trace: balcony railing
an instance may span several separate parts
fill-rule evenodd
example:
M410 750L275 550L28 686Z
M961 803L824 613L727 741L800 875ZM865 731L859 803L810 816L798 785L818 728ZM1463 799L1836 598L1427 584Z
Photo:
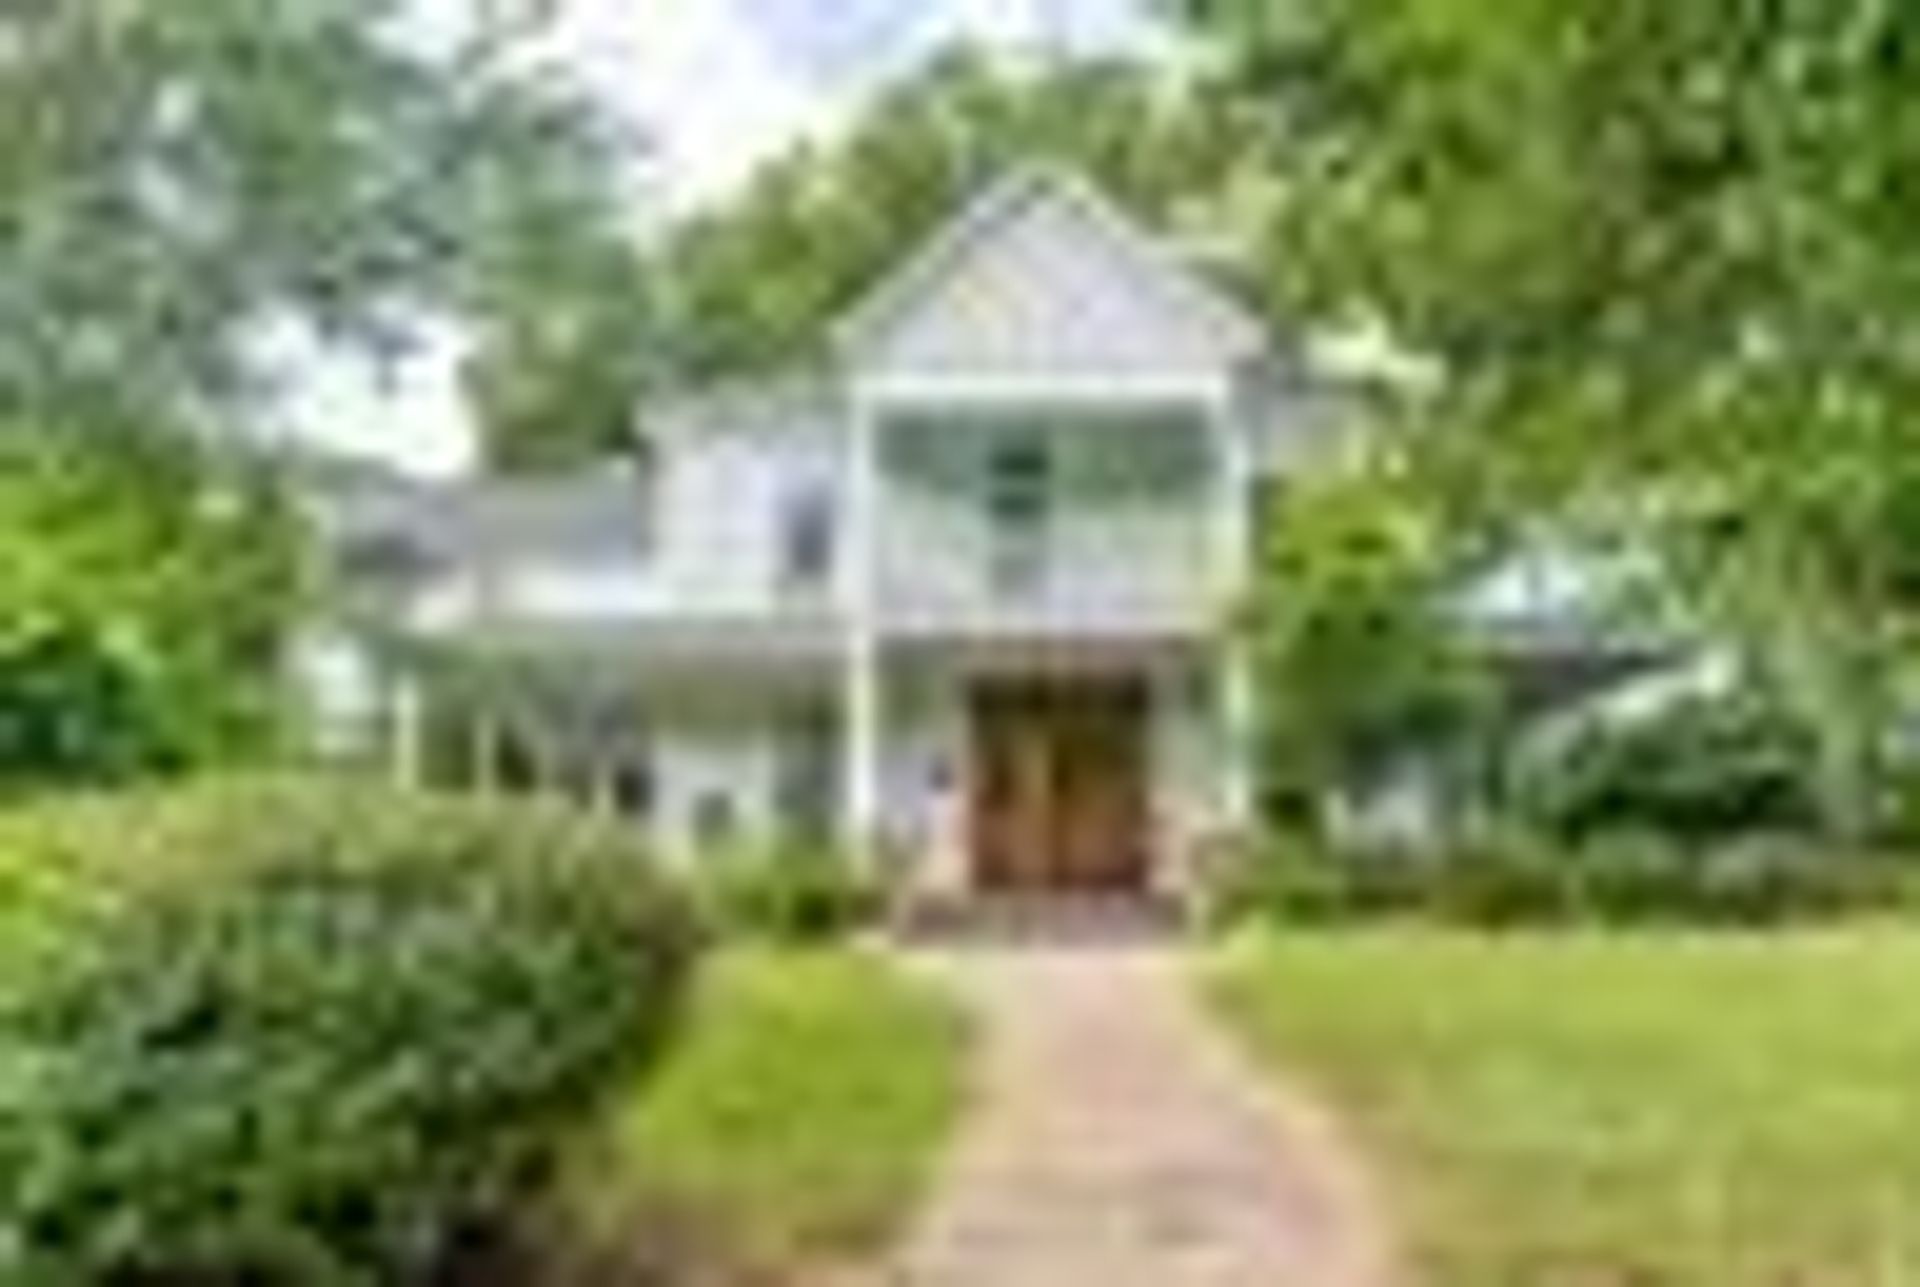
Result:
M896 490L885 495L880 506L876 606L883 626L916 629L1094 632L1204 628L1213 613L1206 511L1198 505L1108 506L1085 505L1050 512L1044 522L1013 533L997 528L991 516L961 501Z

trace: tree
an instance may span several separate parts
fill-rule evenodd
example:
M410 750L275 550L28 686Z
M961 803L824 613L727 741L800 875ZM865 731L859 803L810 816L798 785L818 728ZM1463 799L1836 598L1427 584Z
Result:
M1013 165L1028 161L1062 161L1090 173L1147 216L1170 226L1215 209L1208 198L1224 180L1222 131L1211 128L1204 107L1161 69L1134 61L1099 60L1036 68L1012 66L962 46L880 94L841 140L801 148L765 166L738 199L672 230L656 260L665 309L670 319L671 369L678 378L696 380L764 371L813 353L833 320L924 239L971 193Z
M1294 305L1312 316L1373 322L1444 371L1444 387L1421 408L1433 472L1495 522L1608 512L1660 556L1703 627L1743 642L1758 679L1776 685L1817 732L1825 812L1834 829L1857 833L1867 822L1891 689L1914 636L1916 600L1901 584L1912 557L1882 519L1908 503L1920 367L1914 324L1920 233L1910 216L1920 172L1920 10L1871 0L1338 0L1185 0L1179 6L1222 55L1220 87L1263 123L1285 192L1266 228L1267 259Z
M510 472L560 471L631 448L635 408L646 392L664 378L665 356L660 338L655 285L636 250L617 237L532 239L525 257L507 272L462 377L481 437L482 455L490 468Z
M217 426L252 389L259 329L293 317L332 337L377 342L421 313L499 311L530 257L604 235L608 148L576 106L506 70L518 26L489 23L443 54L406 35L404 0L117 0L15 0L0 20L0 370L0 413L35 430L94 425Z
M1291 486L1264 525L1260 572L1245 624L1263 697L1261 740L1268 811L1295 826L1319 826L1322 806L1336 791L1366 787L1419 753L1471 790L1483 775L1481 736L1494 714L1495 694L1482 652L1468 636L1456 607L1466 568L1401 478L1386 468L1370 469Z
M426 316L451 316L479 329L531 370L554 350L521 340L529 319L564 292L585 290L583 262L606 263L620 239L607 184L612 145L574 105L510 72L517 24L488 22L441 54L404 33L405 0L17 0L0 10L0 520L0 785L121 779L244 757L275 740L284 630L301 599L299 532L237 445L262 436L260 335L291 320L333 339L378 347Z
M173 445L142 436L119 436L110 451L60 432L0 438L0 751L0 794L50 783L110 783L221 762L272 747L284 723L279 670L284 626L301 605L301 557L271 482L258 472L193 457Z

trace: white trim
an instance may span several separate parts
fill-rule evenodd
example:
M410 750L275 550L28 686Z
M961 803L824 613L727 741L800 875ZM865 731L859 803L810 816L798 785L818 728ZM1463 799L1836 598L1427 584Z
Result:
M1075 172L1061 171L1052 175L1050 180L1063 191L1070 204L1081 211L1131 253L1139 257L1176 294L1176 302L1192 309L1238 358L1265 351L1272 343L1265 323L1177 254L1166 240L1150 234L1141 223L1121 210L1106 194Z
M1257 574L1254 540L1253 490L1257 467L1249 427L1231 390L1224 388L1210 405L1208 419L1214 450L1216 477L1211 509L1215 522L1215 583L1219 638L1215 661L1221 793L1219 821L1228 829L1238 829L1251 820L1255 790L1251 758L1257 715L1255 678L1241 642L1233 629L1233 614Z
M878 479L875 446L876 421L872 408L857 394L851 401L848 438L847 511L848 545L842 585L849 630L845 654L842 831L846 844L856 855L871 855L876 841L880 814L880 699L878 673L877 558Z
M879 411L936 406L961 408L1068 407L1110 407L1123 410L1130 406L1159 406L1171 403L1211 403L1220 397L1227 380L1217 374L1137 371L1070 375L1047 373L981 375L969 373L870 376L857 384L857 398Z

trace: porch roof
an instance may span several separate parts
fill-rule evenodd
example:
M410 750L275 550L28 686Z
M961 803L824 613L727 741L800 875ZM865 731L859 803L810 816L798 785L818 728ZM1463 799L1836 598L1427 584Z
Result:
M802 673L830 668L841 654L844 638L840 624L826 613L792 613L774 615L693 617L575 616L562 620L525 617L493 617L444 628L414 632L410 642L415 648L474 656L516 657L565 664L602 665L611 663L637 672L683 673L690 671Z

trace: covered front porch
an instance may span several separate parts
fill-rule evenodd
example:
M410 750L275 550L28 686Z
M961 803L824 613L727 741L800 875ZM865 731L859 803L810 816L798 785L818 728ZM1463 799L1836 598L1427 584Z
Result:
M830 645L744 652L737 634L728 649L711 640L682 652L502 640L414 651L393 750L398 770L414 780L481 792L553 794L631 821L676 861L692 863L731 847L831 846L872 868L888 886L908 896L1143 894L1177 890L1189 855L1234 816L1239 755L1221 721L1211 648L1194 641L1108 643L943 639L897 639L875 652L872 672L850 682L844 654Z

